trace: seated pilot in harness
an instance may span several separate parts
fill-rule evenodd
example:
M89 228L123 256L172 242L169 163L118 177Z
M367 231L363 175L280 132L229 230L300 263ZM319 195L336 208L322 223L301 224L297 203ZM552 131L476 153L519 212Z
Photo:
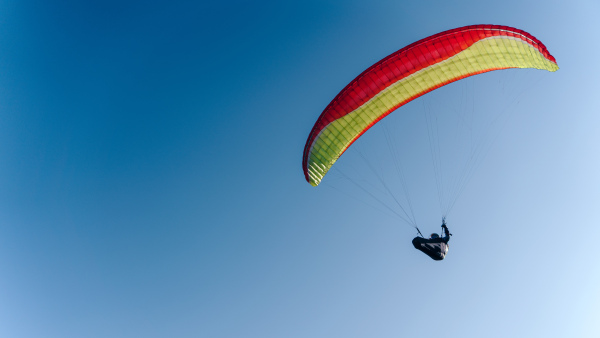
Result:
M432 233L429 239L424 238L421 236L417 236L411 241L415 248L423 252L433 259L436 260L443 260L448 251L448 242L452 234L450 234L445 222L444 218L442 226L444 234L444 237L439 237L439 235L435 233Z

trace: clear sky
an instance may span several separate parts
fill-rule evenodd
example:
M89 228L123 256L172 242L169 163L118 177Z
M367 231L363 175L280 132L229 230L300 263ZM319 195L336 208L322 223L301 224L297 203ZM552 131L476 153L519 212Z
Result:
M40 1L0 1L0 337L53 337L288 337L600 337L600 266L596 260L600 198L600 124L598 43L600 4L597 0L553 1L374 1ZM434 262L410 246L416 231L390 215L326 185L313 188L304 179L301 167L302 150L310 129L325 106L350 80L376 61L406 45L437 32L471 24L502 24L525 30L541 40L557 60L560 71L544 74L519 102L454 207L448 221L453 235L447 259ZM422 229L428 233L439 230L439 209L435 197L422 189L432 202L415 202ZM419 101L405 110L406 119L388 125L401 133L420 130L405 123L419 116ZM410 182L430 182L433 178L426 169L407 163ZM487 87L486 73L467 83L478 89ZM416 143L409 151L429 156L427 143ZM472 91L479 112L486 112L486 101ZM358 145L368 154L378 147L375 140ZM336 164L349 166L356 156L350 151ZM451 87L439 100L453 95ZM344 190L343 179L335 184Z

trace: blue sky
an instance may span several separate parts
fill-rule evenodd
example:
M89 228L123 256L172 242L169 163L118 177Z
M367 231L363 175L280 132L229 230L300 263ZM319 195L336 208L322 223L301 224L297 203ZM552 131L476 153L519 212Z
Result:
M0 337L430 337L599 337L600 271L595 260L600 183L598 78L597 41L599 5L597 1L419 1L198 2L194 1L34 1L0 2L0 225ZM349 196L327 186L310 187L301 171L301 154L310 128L327 103L362 70L403 46L446 29L480 23L509 25L530 32L544 43L562 68L554 74L531 75L537 82L517 104L448 218L453 235L448 258L434 263L410 246L416 230L366 204L364 196ZM434 177L416 163L406 169L415 185L416 208L424 233L439 230L437 197L426 191ZM419 101L383 121L403 135L420 130L405 122L419 121ZM511 76L485 74L467 82L475 88L500 88ZM427 101L435 105L460 92L460 86L449 87ZM366 153L377 149L376 128L358 146ZM480 112L498 108L485 96L473 95ZM337 163L350 168L357 157L350 151ZM426 143L416 143L409 152L429 156ZM348 184L338 179L334 187L347 190Z

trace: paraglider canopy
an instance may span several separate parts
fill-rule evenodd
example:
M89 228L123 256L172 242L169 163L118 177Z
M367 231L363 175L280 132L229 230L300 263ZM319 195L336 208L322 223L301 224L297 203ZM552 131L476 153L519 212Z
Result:
M473 25L454 29L436 34L416 42L399 50L378 62L366 70L345 87L324 110L312 128L304 148L302 165L306 180L313 186L317 186L329 170L346 149L371 127L394 110L423 95L442 86L470 76L495 70L511 68L532 68L546 70L553 72L558 69L555 59L541 42L528 33L518 29L505 26L489 25Z

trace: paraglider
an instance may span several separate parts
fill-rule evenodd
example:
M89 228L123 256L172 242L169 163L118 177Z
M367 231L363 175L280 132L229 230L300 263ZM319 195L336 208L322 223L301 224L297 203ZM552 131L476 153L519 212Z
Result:
M558 68L556 61L541 41L525 31L507 26L491 25L472 25L449 30L428 37L411 44L395 52L376 63L364 71L346 86L327 106L317 120L309 134L303 151L302 166L306 181L313 186L318 186L328 172L344 152L369 129L389 114L411 101L436 89L462 79L491 71L514 68L530 68L555 72ZM415 247L437 260L443 259L448 249L449 233L444 221L443 228L446 236L427 240L423 238L412 240ZM446 216L442 210L442 218ZM436 247L434 251L428 247Z
M448 252L449 247L448 242L450 239L451 234L448 229L446 225L445 219L444 218L441 226L443 230L443 237L440 237L437 233L432 233L429 239L426 239L421 236L415 237L412 241L413 246L417 249L425 253L431 258L436 261L443 260Z

